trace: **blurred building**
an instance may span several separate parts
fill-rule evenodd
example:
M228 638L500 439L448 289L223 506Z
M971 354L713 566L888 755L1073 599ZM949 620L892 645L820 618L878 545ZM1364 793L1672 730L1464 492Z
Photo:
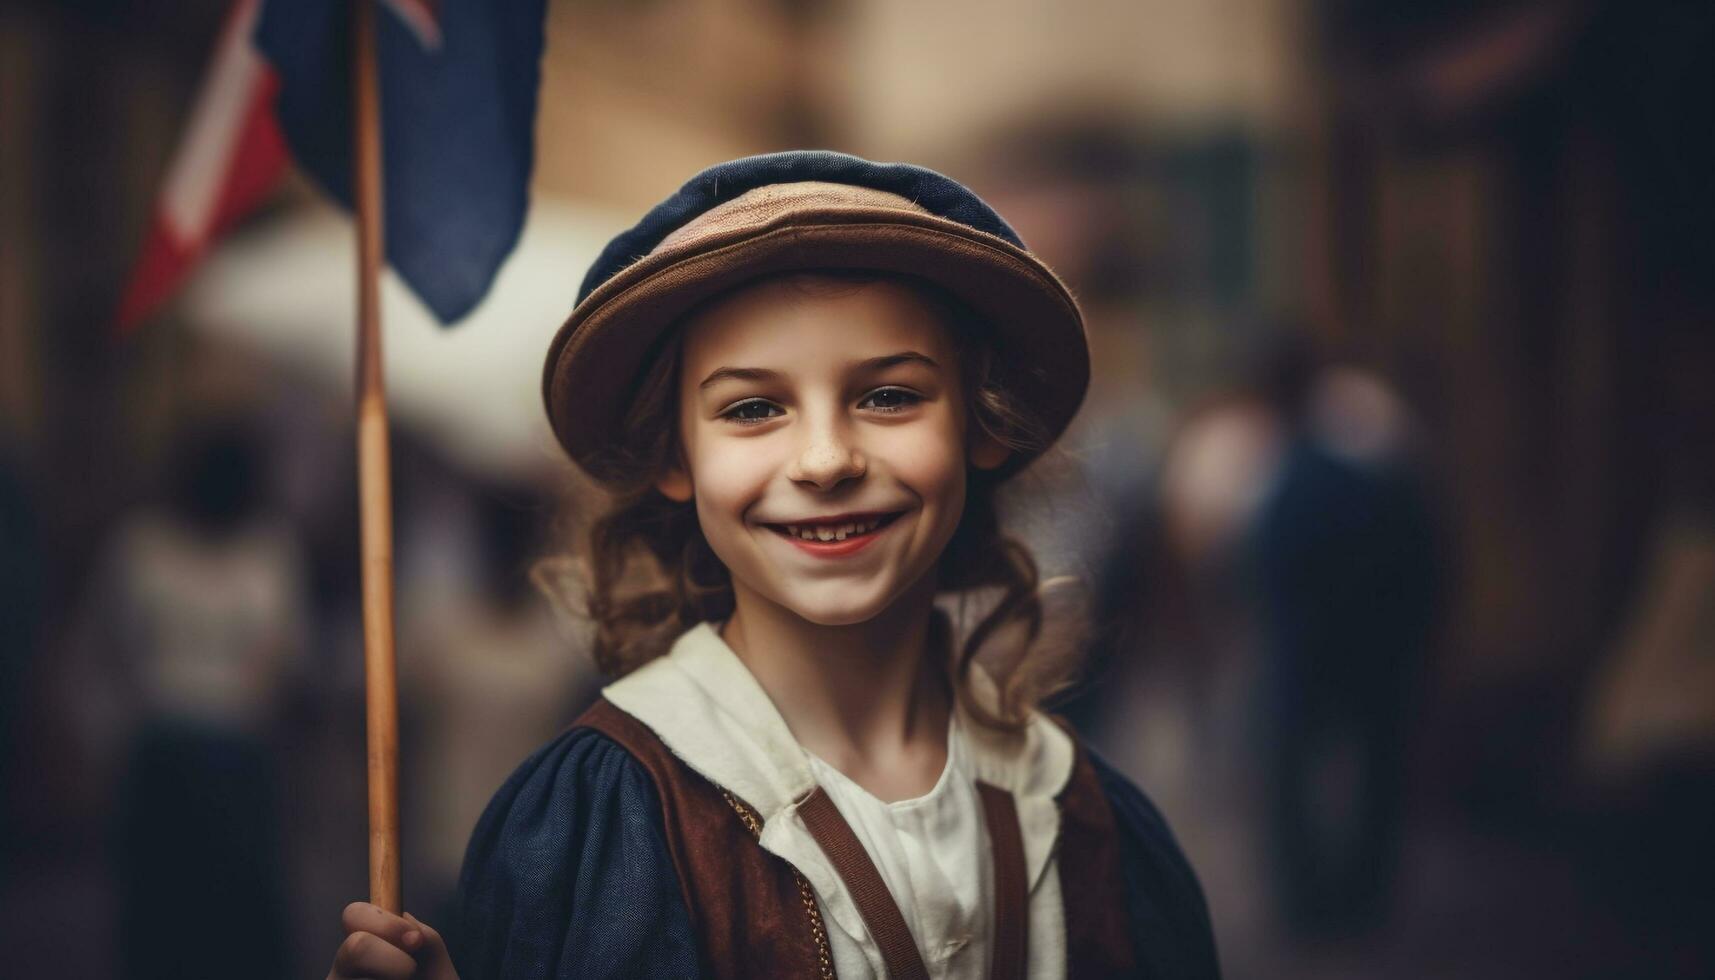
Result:
M1686 511L1707 515L1715 501L1715 467L1706 449L1715 433L1715 404L1701 379L1714 369L1715 255L1706 238L1715 210L1705 175L1714 161L1709 127L1691 123L1711 74L1705 46L1715 35L1715 20L1703 4L1670 3L1444 4L1326 4L1316 14L1320 75L1316 206L1309 211L1310 302L1329 342L1387 370L1427 413L1427 433L1460 544L1458 612L1444 670L1460 694L1437 754L1458 757L1445 785L1502 806L1528 805L1565 787L1574 726L1593 669L1612 651L1620 625L1636 602L1647 542L1664 519Z

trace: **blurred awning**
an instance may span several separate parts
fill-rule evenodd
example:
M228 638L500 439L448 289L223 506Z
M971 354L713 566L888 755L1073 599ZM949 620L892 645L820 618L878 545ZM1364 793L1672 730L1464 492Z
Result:
M548 428L539 393L541 365L550 339L571 309L579 281L605 242L628 223L621 215L600 208L538 197L533 204L520 244L502 268L491 293L469 317L453 328L442 328L390 270L383 276L383 342L389 403L395 426L406 426L464 464L494 474L521 476L541 471L563 459ZM323 202L230 239L200 270L181 307L196 331L238 341L326 381L335 391L352 392L355 367L355 240L350 217Z

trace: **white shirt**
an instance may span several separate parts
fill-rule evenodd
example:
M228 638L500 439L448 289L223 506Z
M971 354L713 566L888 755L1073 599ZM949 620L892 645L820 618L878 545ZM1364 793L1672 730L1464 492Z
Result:
M814 754L809 760L815 778L840 811L871 858L906 921L931 978L984 977L990 973L986 958L994 899L992 862L988 852L986 827L956 714L948 729L947 762L935 786L925 796L889 803L882 801Z
M798 814L798 804L819 784L833 799L877 867L912 931L931 977L975 980L988 975L993 899L988 839L974 783L978 779L1013 793L1023 838L1029 897L1028 976L1053 980L1066 976L1065 926L1059 879L1053 853L1060 823L1056 797L1070 778L1074 754L1070 737L1038 713L1020 734L1010 735L983 729L956 707L950 728L948 764L936 786L923 797L886 805L801 748L763 689L710 624L702 624L683 635L669 653L606 688L607 699L648 726L685 764L755 808L763 820L761 846L793 865L811 883L822 912L837 973L843 978L886 978L885 963L848 890ZM996 699L992 681L978 668L971 672L973 694L991 704Z

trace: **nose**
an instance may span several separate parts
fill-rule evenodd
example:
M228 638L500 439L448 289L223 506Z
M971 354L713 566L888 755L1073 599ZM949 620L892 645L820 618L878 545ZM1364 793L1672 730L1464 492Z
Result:
M787 476L795 482L812 485L821 490L831 490L846 481L856 479L865 474L867 464L864 456L837 424L825 424L814 427L797 457L788 467Z

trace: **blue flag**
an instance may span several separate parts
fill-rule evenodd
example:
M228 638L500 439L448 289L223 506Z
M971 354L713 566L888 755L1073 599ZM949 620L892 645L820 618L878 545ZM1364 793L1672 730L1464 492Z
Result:
M375 11L381 109L385 259L444 325L461 319L479 303L523 229L533 157L535 112L544 39L544 0L390 0ZM365 0L267 0L255 32L256 43L280 76L276 114L296 162L333 198L352 208L352 3Z

